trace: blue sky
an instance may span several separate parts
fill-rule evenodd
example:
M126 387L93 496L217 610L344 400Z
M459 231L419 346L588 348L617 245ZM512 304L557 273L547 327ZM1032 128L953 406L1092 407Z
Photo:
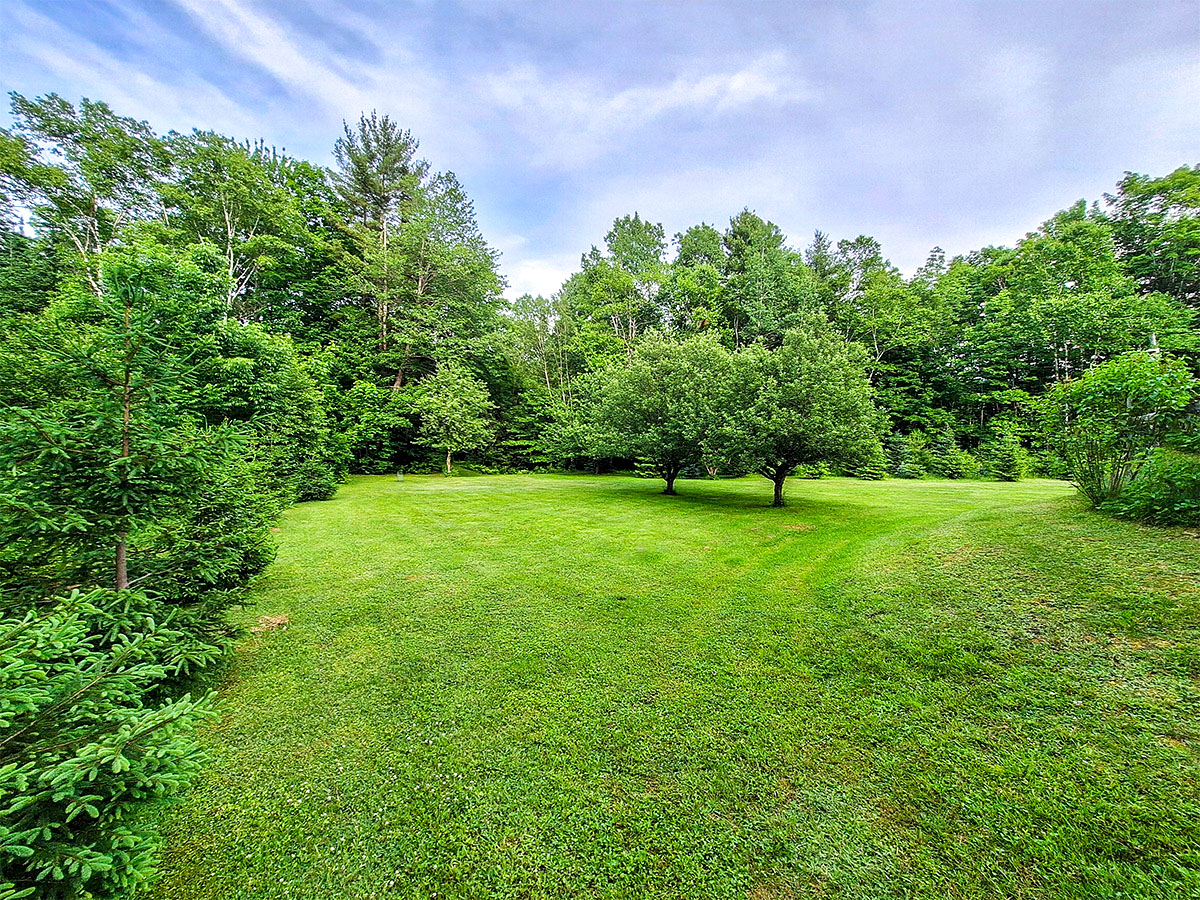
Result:
M993 243L1010 243L1077 198L1098 199L1128 170L1157 174L1200 161L1200 0L1123 2L706 3L702 2L475 3L285 0L0 0L0 86L26 94L97 98L162 130L199 127L266 141L325 165L342 120L378 108L414 131L434 168L455 170L472 196L484 234L500 251L511 294L553 291L616 216L637 211L674 233L702 220L723 227L744 206L778 223L798 247L819 227L836 238L874 234L894 263L911 273L935 244L953 254Z

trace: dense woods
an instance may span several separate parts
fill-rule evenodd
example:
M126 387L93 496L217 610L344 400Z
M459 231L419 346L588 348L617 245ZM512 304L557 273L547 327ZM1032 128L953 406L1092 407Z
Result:
M781 506L787 476L1071 477L1097 506L1156 522L1194 522L1200 513L1196 413L1200 281L1200 164L1158 176L1129 174L1107 195L1053 214L1012 247L988 247L950 259L938 247L910 278L897 270L873 237L787 236L761 212L735 209L725 226L698 223L675 236L637 213L619 218L555 294L505 301L499 263L456 176L421 158L418 137L374 111L348 124L333 144L332 170L208 131L161 134L96 102L12 96L13 128L0 131L0 342L0 594L5 604L0 646L8 704L0 708L0 788L8 805L0 825L0 899L54 883L58 896L121 891L145 877L154 833L119 810L174 790L195 761L189 730L209 712L186 692L224 655L232 636L223 615L272 559L271 524L288 504L329 499L347 473L636 469L663 479L669 495L681 477L763 474Z

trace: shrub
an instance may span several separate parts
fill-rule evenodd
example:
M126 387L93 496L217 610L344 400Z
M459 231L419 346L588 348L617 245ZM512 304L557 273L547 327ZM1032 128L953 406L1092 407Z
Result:
M796 467L793 473L793 477L801 479L817 480L832 474L832 470L828 463L824 462L809 464L801 464Z
M333 498L337 491L340 480L331 468L318 462L309 460L303 463L299 468L296 475L296 502L317 501L325 501Z
M887 477L887 457L880 442L874 441L866 449L858 463L851 469L850 474L864 480L881 480Z
M974 478L979 476L982 470L981 464L977 458L968 451L954 446L946 454L939 462L939 466L936 473L945 478L954 479Z
M892 474L900 478L915 479L924 477L928 472L930 461L927 438L923 432L915 431L907 435L894 435L889 441Z
M967 451L957 446L956 438L952 429L946 428L935 436L929 444L929 470L936 476L949 479L958 479L978 476L981 467L979 461Z
M1200 454L1183 452L1163 448L1154 451L1139 469L1136 476L1117 497L1103 504L1101 508L1114 514L1157 525L1200 525Z
M1065 480L1070 478L1070 473L1066 463L1061 454L1053 448L1044 447L1030 454L1031 471L1040 477Z
M55 601L48 610L0 619L0 898L35 897L51 900L130 894L151 872L158 835L137 812L149 802L174 795L187 785L200 763L200 752L192 735L197 723L211 715L209 700L187 697L156 704L147 699L172 671L160 661L180 635L162 622L137 635L120 630L108 640L94 629L97 623L126 619L126 610L112 608L118 597L99 591Z
M981 468L984 473L1001 481L1015 482L1027 476L1030 470L1029 456L1022 443L1016 424L1004 419L995 419L991 425L992 436L980 446Z
M1073 482L1094 505L1100 506L1117 499L1138 474L1154 448L1181 438L1194 416L1191 407L1200 391L1200 384L1180 359L1160 358L1141 351L1120 356L1051 391L1043 409L1043 421L1049 442L1061 452Z

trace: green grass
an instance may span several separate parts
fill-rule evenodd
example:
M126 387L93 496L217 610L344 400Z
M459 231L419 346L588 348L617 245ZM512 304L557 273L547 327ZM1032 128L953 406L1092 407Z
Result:
M223 719L204 736L213 760L197 787L167 815L163 874L153 898L590 897L768 898L1200 897L1200 542L1183 532L1118 523L1085 510L1063 483L866 482L837 479L789 483L787 509L770 510L767 481L680 482L680 497L660 496L661 483L625 477L356 478L331 501L291 509L281 526L281 554L243 617L289 615L291 627L245 639L221 692Z

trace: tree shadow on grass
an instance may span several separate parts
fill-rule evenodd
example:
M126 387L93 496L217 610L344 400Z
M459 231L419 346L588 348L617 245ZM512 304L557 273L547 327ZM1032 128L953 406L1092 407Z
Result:
M760 483L747 479L716 481L701 479L677 481L675 495L663 494L662 480L638 479L622 479L609 484L593 483L588 486L593 493L626 499L713 509L771 511L784 515L826 515L835 508L857 507L869 505L851 496L830 499L822 497L816 498L804 494L798 484L790 484L785 495L786 505L781 508L772 506L772 484L765 478L756 479Z

